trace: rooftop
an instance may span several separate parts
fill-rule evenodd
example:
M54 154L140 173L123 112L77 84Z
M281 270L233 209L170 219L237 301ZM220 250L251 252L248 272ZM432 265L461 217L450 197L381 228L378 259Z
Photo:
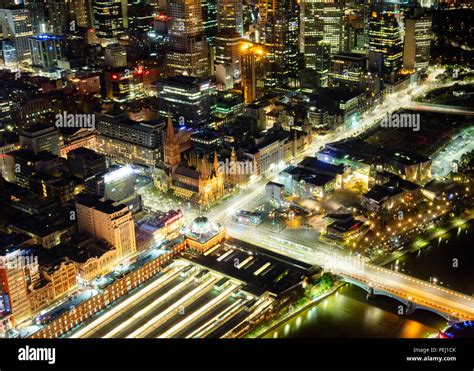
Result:
M371 188L368 192L364 194L365 197L373 200L377 202L381 201L385 198L394 196L399 194L403 192L403 189L402 189L398 187L382 185L375 185L375 186Z

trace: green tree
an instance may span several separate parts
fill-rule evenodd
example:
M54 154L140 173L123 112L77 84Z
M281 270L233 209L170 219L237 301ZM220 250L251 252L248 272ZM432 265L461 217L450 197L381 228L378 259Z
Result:
M321 278L321 288L325 290L329 289L334 286L334 281L333 277L331 273L326 272L326 273L323 274Z

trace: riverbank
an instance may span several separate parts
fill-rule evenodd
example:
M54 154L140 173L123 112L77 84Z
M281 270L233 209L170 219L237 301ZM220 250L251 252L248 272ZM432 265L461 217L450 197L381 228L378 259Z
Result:
M282 323L286 322L297 316L302 312L321 302L323 300L334 293L340 288L347 283L341 282L337 282L333 287L316 297L310 299L305 297L302 299L306 299L309 301L307 303L301 304L298 307L288 311L287 314L278 318L273 318L260 325L245 335L245 338L260 338L264 336L278 327L282 325Z
M474 219L474 210L469 210L468 214L461 218L457 218L453 221L448 222L441 225L442 226L435 227L435 232L430 235L425 237L419 236L412 241L411 245L407 248L401 251L397 251L393 253L388 257L386 257L381 261L375 261L371 263L384 267L397 260L409 253L416 253L430 244L430 242L437 238L441 237L448 232L470 222Z

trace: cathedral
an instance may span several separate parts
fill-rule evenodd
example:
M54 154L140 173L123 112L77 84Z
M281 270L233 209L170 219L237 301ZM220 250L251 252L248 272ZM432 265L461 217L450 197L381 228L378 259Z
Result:
M192 166L183 162L181 156L179 137L175 132L172 122L171 114L169 112L168 117L166 135L163 147L163 161L159 164L155 170L154 182L156 187L161 190L201 205L206 205L222 197L224 193L224 175L219 167L217 153L214 153L214 161L212 166L208 166L207 160L204 155L200 162L200 166Z

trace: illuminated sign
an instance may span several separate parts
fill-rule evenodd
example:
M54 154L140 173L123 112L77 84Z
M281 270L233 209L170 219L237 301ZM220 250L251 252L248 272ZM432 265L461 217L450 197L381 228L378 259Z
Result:
M180 211L178 211L178 213L172 217L166 220L164 224L166 226L176 221L177 220L181 219L183 216L182 212Z

